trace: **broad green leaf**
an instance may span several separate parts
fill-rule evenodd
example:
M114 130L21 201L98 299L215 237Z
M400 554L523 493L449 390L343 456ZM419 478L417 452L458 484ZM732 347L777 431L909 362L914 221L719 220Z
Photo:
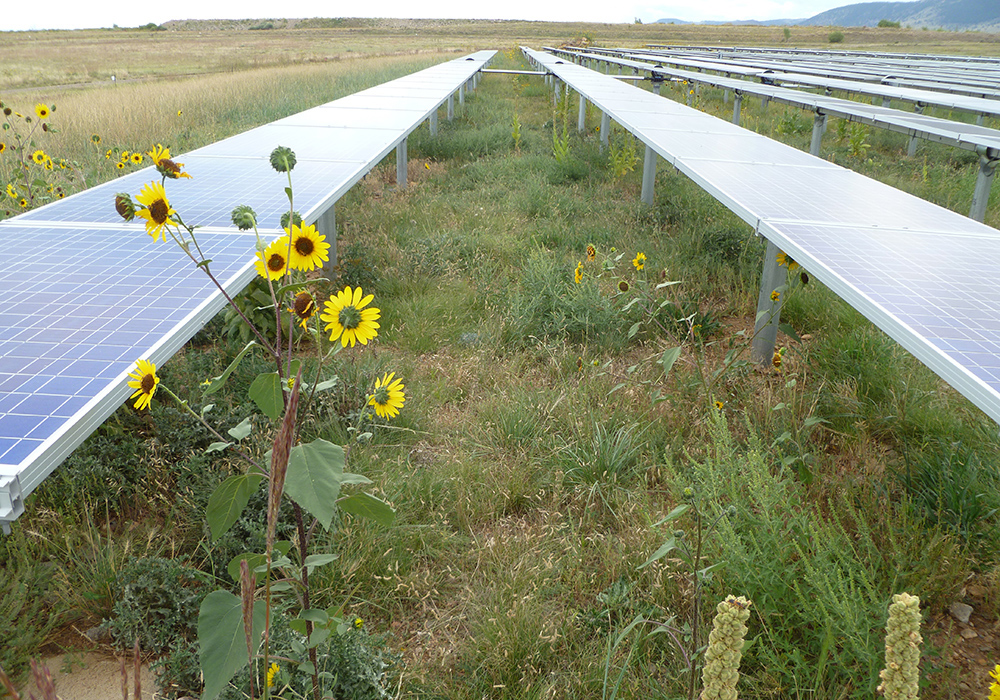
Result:
M641 326L641 322L636 322L629 329L627 337L630 339L634 337L638 332Z
M204 688L201 696L202 700L214 700L226 686L235 673L249 662L241 599L228 591L218 590L209 594L201 604L198 621L199 658L204 679ZM265 608L262 600L254 603L251 637L255 644L259 643L265 624Z
M277 372L260 374L251 385L248 392L250 397L265 415L273 421L277 421L280 417L284 407L282 390L280 377Z
M329 627L316 627L308 638L307 645L310 648L318 647L322 643L330 636L331 630Z
M227 571L234 581L239 582L240 578L240 564L241 560L247 560L250 569L256 573L263 573L266 569L266 554L260 553L243 553L233 558L227 567ZM291 542L287 540L277 540L274 544L274 551L278 558L286 557L291 548Z
M682 346L677 346L677 347L666 350L660 358L659 362L662 366L665 375L669 374L670 371L680 356L682 351Z
M685 503L675 507L671 512L654 525L658 525L675 520L686 512L691 508L690 504Z
M252 430L252 425L251 418L247 417L238 425L228 430L228 434L236 440L239 441L248 436Z
M340 500L337 505L344 511L356 516L363 517L373 520L384 526L392 525L395 515L395 511L383 501L366 493L357 493Z
M321 392L336 387L339 383L339 378L335 377L333 378L319 383L316 387L316 392Z
M316 672L315 666L310 661L304 661L298 664L298 670L303 673L310 675L310 676Z
M802 342L800 337L799 337L794 329L790 324L784 323L780 323L778 327L780 331L789 337L798 342Z
M335 554L323 554L321 555L311 555L307 556L303 564L311 574L315 568L334 562L339 556Z
M637 569L641 569L662 558L677 548L676 537L671 537Z
M200 414L203 417L215 407L215 404L208 404L204 406L203 407Z
M830 422L820 417L814 416L808 416L803 423L803 427L808 428L818 424L826 423Z
M205 449L205 454L220 451L221 452L234 443L228 442L213 442L209 447Z
M667 282L662 282L656 285L655 289L657 290L672 286L677 285L681 283L681 281L665 281Z
M290 454L284 492L319 521L325 529L329 530L336 507L336 501L340 494L340 488L345 460L343 448L321 439L314 442L293 447Z
M207 388L203 391L203 396L208 396L218 391L225 383L228 378L236 368L245 355L250 351L250 349L257 345L256 341L250 341L238 355L234 359L222 374L209 381Z
M626 304L622 309L623 313L628 311L633 306L641 300L637 297L635 297Z
M614 387L608 392L608 396L620 390L626 386L628 384L623 382L618 384Z
M258 487L264 476L256 474L244 474L230 477L223 482L210 497L206 511L206 516L212 535L212 539L216 540L230 528L240 516L251 496Z
M308 609L302 611L299 615L300 618L304 620L310 621L316 624L325 625L329 624L329 616L325 609Z
M371 480L361 475L346 472L341 475L340 481L341 485L372 484Z

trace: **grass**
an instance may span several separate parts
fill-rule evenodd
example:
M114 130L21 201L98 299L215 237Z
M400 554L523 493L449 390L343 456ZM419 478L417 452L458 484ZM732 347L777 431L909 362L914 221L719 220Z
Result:
M868 698L877 684L885 610L893 592L918 593L931 619L961 595L970 578L1000 601L995 503L998 439L992 422L815 281L788 298L784 316L803 340L779 339L788 349L782 375L737 367L706 397L698 368L714 369L753 321L762 247L749 228L670 168L660 168L655 206L639 205L640 173L617 173L596 145L597 114L591 113L583 136L570 129L569 153L581 166L571 178L552 155L551 99L538 80L492 75L434 138L423 125L411 138L409 187L394 188L394 157L378 167L339 204L340 242L384 312L376 344L337 357L344 390L329 394L302 430L343 443L358 412L357 394L389 368L405 378L408 399L398 421L350 454L350 470L367 475L399 515L388 530L344 515L315 548L340 557L315 575L317 607L345 603L404 657L400 695L417 699L601 697L608 644L635 616L683 622L692 610L690 579L674 559L638 568L670 534L652 526L693 486L707 513L738 508L706 545L706 562L718 565L707 584L706 611L725 594L744 594L755 602L740 694L745 697ZM207 540L201 514L211 489L235 467L225 459L201 454L208 441L158 394L149 421L126 405L36 491L12 535L0 541L1 621L20 634L12 668L39 650L56 625L109 616L115 602L109 580L132 556L169 557L217 575L236 552L260 546L259 502L222 543ZM178 152L446 57L418 55L379 59L360 77L354 63L278 67L88 91L58 103L64 143L87 139L98 122L125 145L171 140ZM931 146L912 162L897 156L902 144L870 132L866 159L853 158L832 125L825 142L838 161L964 208L968 163ZM620 277L636 287L660 277L682 281L661 295L720 324L702 344L689 342L666 378L655 359L689 336L647 327L629 337L634 318L612 291ZM614 671L626 666L619 697L682 697L687 685L680 656L661 636L628 642L610 659ZM239 349L226 340L218 320L163 367L163 381L176 390L218 373ZM219 425L236 424L248 414L244 391L260 367L248 362L216 401ZM747 100L743 111L754 128L792 142L808 138L785 111L761 111ZM924 665L927 699L960 697L959 679L929 653ZM624 254L611 275L590 262L580 286L572 278L590 243L609 262ZM703 89L702 106L727 118L720 96ZM45 580L44 606L21 592ZM260 455L270 446L264 433L247 447ZM638 250L648 257L644 274L630 262ZM808 460L810 482L789 458ZM396 43L408 24L386 30ZM516 107L520 144L511 135ZM517 65L513 50L500 62Z

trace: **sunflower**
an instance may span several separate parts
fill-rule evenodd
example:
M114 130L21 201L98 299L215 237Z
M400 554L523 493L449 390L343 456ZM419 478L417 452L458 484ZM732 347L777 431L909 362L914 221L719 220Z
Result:
M776 259L779 265L780 266L787 267L790 271L794 271L799 265L793 258L782 251L778 254Z
M172 179L177 179L182 177L191 179L191 175L182 171L184 163L178 163L172 160L169 149L162 146L162 144L157 144L147 153L153 161L158 171L165 177Z
M120 170L123 170L125 166L124 162L118 161L120 162L116 163L116 168Z
M289 241L287 236L282 236L269 244L263 252L258 251L256 255L258 259L255 264L258 274L266 279L280 279L288 270L287 254Z
M385 419L389 419L398 415L405 401L404 386L401 379L394 379L394 372L385 374L382 378L376 380L375 389L368 401L368 405L373 406L377 415Z
M274 683L274 677L278 674L280 670L280 666L275 662L273 662L268 669L266 676L266 684L268 688L273 687Z
M300 320L300 324L303 329L306 329L308 320L314 316L317 310L317 306L313 297L309 292L304 291L298 293L295 298L293 305L289 310L290 313L294 313Z
M129 399L136 398L135 408L141 410L150 406L151 400L160 380L156 375L156 365L150 361L138 359L136 371L129 374L135 381L128 381L128 386L136 390Z
M310 225L302 227L293 224L290 231L285 229L291 238L290 259L290 267L297 270L313 270L322 267L322 263L329 260L328 254L329 244L325 242L325 236L319 234L314 225Z
M6 192L8 196L14 199L18 199L18 194L12 183L9 183L6 188Z
M646 257L644 253L638 252L632 263L637 271L643 271Z
M108 159L110 159L112 154L112 149L108 149L105 154L105 158Z
M4 142L0 142L0 154L2 154L6 149L6 145Z
M371 338L377 337L377 329L381 326L376 322L380 317L380 310L374 307L365 308L373 299L373 295L364 296L361 287L353 288L349 286L325 302L325 312L320 318L327 323L325 329L331 332L330 338L331 342L339 337L344 348L349 344L353 347L358 340L365 346Z
M39 119L46 119L50 114L50 109L45 105L40 103L35 105L35 112Z
M721 401L718 400L714 401L713 405L716 410L722 410L724 407L724 403Z
M164 228L168 225L178 225L169 217L177 212L170 206L162 183L153 182L144 186L135 200L146 208L135 211L136 215L146 220L146 232L156 241L161 238L165 239Z
M780 292L777 290L773 290L770 295L770 298L772 302L776 302L779 300L780 296Z
M143 161L143 155L138 152L133 152L130 157L131 164L140 165Z
M46 162L47 157L43 150L39 149L34 152L31 157L32 161L36 164L41 165Z
M618 288L620 292L624 293L629 292L630 286L627 280L620 280L618 284Z
M593 262L596 258L597 251L596 248L593 244L587 244L586 250L587 260Z
M22 208L26 209L28 206L28 201L26 198L22 197L19 201L19 206Z
M95 145L99 145L101 143L101 139L100 135L96 134L92 134L91 139L91 140Z
M583 275L583 262L579 262L575 270L574 277L575 283L579 285L582 281Z
M120 155L120 158L121 162L127 162L130 156L130 152L127 150L123 150Z

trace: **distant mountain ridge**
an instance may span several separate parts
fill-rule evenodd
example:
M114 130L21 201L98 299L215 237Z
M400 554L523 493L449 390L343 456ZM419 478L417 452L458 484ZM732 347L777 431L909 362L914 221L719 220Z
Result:
M876 26L881 19L899 22L903 27L971 31L1000 32L1000 2L996 0L918 0L909 2L868 2L851 4L825 11L807 19L747 20L726 22L706 21L701 24L734 24L779 26L788 25L851 26ZM658 23L689 24L684 21L675 19L661 19Z

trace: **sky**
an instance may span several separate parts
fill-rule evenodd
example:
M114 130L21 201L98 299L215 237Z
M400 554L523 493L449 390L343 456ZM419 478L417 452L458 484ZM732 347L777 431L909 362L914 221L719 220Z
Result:
M154 3L118 0L44 0L37 2L10 0L0 15L0 30L71 29L118 26L127 27L185 19L241 19L333 17L457 18L468 19L517 19L547 21L570 20L615 23L632 23L637 17L647 23L663 18L674 18L688 21L805 18L835 7L851 4L852 0L711 0L707 2L639 0L551 0L541 3L508 3L443 0L415 3L411 0L372 0L366 3L335 3L325 0L175 0Z

